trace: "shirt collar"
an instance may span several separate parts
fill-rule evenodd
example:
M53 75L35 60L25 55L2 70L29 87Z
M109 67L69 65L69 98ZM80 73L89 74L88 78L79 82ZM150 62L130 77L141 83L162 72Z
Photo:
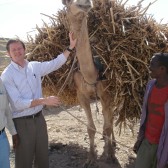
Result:
M25 60L25 66L23 67L22 67L13 61L11 59L11 64L18 70L24 69L26 67L27 67L27 66L29 62L28 60Z

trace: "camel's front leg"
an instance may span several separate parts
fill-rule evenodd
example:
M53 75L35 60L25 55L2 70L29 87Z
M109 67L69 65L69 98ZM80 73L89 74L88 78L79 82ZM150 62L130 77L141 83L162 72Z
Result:
M90 105L90 99L85 96L85 95L78 91L77 94L78 99L82 107L83 107L87 117L87 131L89 136L90 144L90 149L89 153L88 162L94 162L96 158L96 156L94 144L94 140L96 131L96 126L95 128L94 122L92 116Z
M111 111L110 104L111 104L110 97L108 97L108 93L103 93L105 94L102 94L100 99L101 101L102 107L102 111L104 119L103 133L105 142L104 150L104 154L109 162L109 160L114 161L115 161L114 146L112 145L111 136L112 134L112 140L114 140L115 141L113 129L113 111Z

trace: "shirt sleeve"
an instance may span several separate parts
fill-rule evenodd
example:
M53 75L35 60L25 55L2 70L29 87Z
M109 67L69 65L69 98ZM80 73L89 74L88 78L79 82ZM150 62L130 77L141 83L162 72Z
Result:
M58 69L65 63L67 59L63 54L63 53L59 55L58 54L57 58L54 59L50 61L46 61L41 63L40 66L40 72L41 74L39 75L44 76ZM39 69L36 70L39 71ZM37 66L36 68L38 68Z
M7 125L6 126L9 131L11 135L13 135L17 134L16 131L12 118L11 110L10 109L9 104L7 104L6 111L5 112L7 120Z
M16 130L13 122L12 117L11 111L9 106L9 102L7 98L7 97L6 93L7 95L5 88L2 84L2 82L1 85L1 89L3 96L3 103L2 107L4 104L3 112L4 110L4 116L1 117L5 117L4 120L5 128L6 126L9 131L11 135L15 135L16 134ZM1 82L3 81L0 81L0 83Z
M12 107L14 107L14 110L21 111L25 109L30 107L32 99L23 99L19 91L11 77L7 74L3 75L5 74L2 74L1 78L4 84L6 89L9 96L10 102Z

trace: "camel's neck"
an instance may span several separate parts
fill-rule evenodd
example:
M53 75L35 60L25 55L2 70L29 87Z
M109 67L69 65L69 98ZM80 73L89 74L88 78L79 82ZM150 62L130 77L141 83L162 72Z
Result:
M72 32L74 30L75 35L77 38L76 52L78 61L80 66L80 70L83 76L86 81L87 82L91 84L95 83L97 79L97 71L94 65L92 56L91 49L90 45L88 32L87 23L86 19L84 19L80 28L73 25L73 29ZM75 25L77 25L76 23Z

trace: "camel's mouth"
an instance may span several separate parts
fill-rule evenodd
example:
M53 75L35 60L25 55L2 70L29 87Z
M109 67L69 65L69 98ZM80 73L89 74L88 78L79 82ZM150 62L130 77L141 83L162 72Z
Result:
M77 4L77 7L86 12L90 10L92 7L89 3L89 5L83 5Z

